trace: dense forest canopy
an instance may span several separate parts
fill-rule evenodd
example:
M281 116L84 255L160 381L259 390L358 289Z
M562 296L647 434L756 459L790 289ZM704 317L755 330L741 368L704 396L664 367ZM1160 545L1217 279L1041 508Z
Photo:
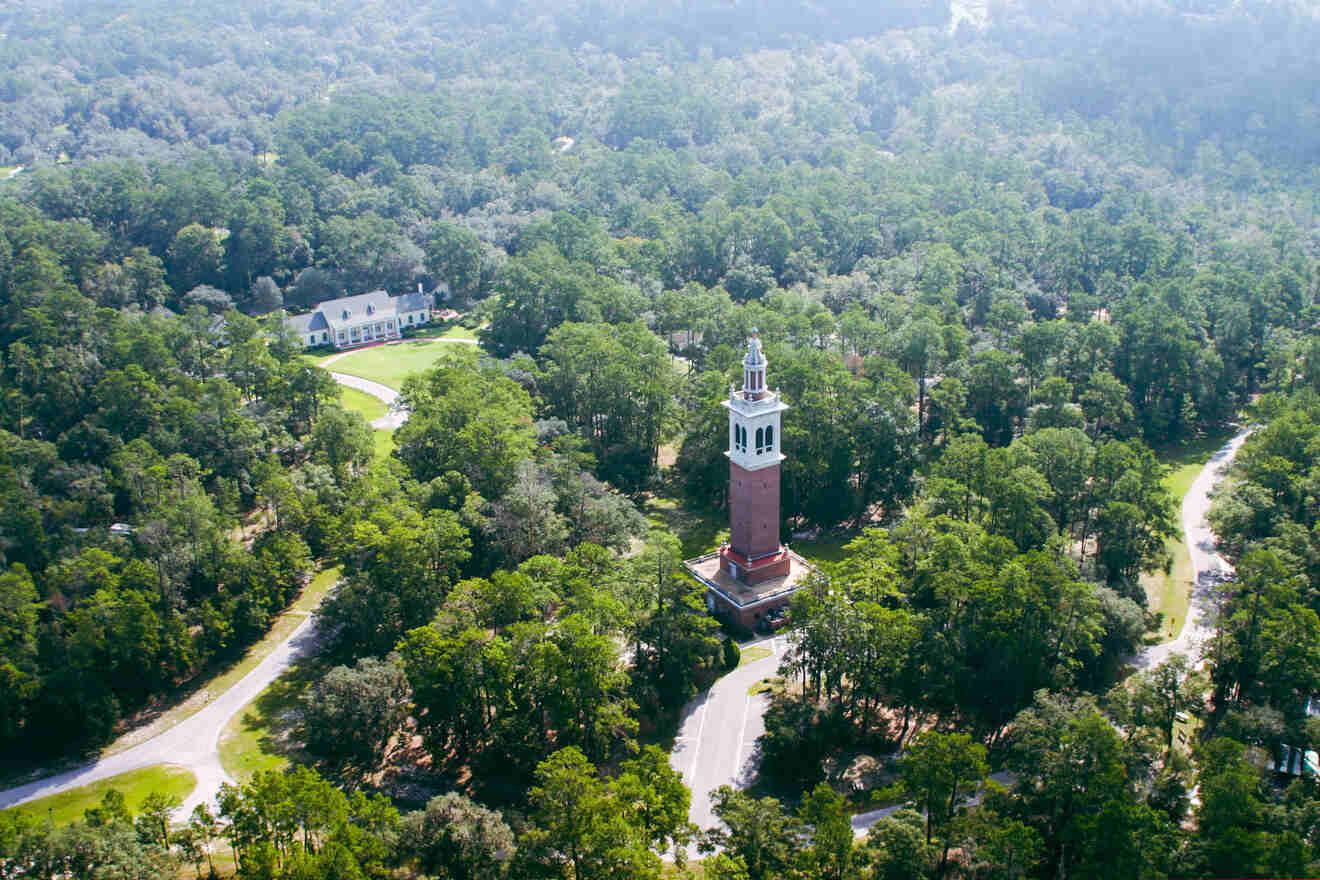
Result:
M115 864L124 876L157 876L173 858L203 859L224 836L244 877L660 877L660 852L703 852L706 878L1300 876L1320 861L1315 783L1261 771L1282 746L1320 743L1307 703L1320 687L1315 545L1320 352L1317 347L1320 15L1303 2L876 4L829 2L190 3L16 2L0 12L0 750L15 770L96 747L243 654L319 570L338 579L321 612L325 650L295 708L298 769L254 776L172 831L163 799L134 816L114 797L67 830L0 813L0 872L52 877ZM760 747L765 797L723 788L713 802L719 828L688 826L688 791L660 748L686 703L740 659L679 563L701 538L667 533L672 523L726 517L726 395L751 332L764 340L772 385L793 406L783 424L782 532L832 541L837 551L792 603L793 628ZM281 319L335 296L422 288L462 311L478 345L455 345L397 385L409 417L384 446ZM1158 452L1225 431L1246 412L1259 422L1210 518L1239 574L1215 592L1216 629L1203 651L1134 673L1127 663L1162 624L1142 577L1161 578L1181 530ZM895 755L877 799L907 803L854 846L841 772L856 755Z

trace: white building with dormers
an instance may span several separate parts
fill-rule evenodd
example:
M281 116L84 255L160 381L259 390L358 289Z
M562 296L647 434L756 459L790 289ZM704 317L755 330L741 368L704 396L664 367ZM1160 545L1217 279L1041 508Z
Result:
M300 338L305 348L327 345L340 349L350 348L378 341L400 338L403 330L431 323L433 308L432 297L420 290L393 297L383 290L322 302L306 314L288 317L286 323Z

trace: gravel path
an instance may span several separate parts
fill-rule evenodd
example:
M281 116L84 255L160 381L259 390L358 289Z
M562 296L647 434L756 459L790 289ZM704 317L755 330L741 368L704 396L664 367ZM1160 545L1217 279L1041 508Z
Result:
M159 764L175 764L191 770L197 776L197 786L175 813L175 820L184 820L197 803L207 802L213 805L221 782L233 782L221 765L218 753L218 739L226 724L299 658L315 651L317 631L313 617L306 612L291 612L308 616L284 641L243 678L199 712L146 742L83 767L0 792L0 809L86 785L127 772Z
M1212 609L1215 588L1233 575L1235 569L1216 551L1216 539L1204 519L1211 505L1211 495L1229 465L1253 429L1248 427L1234 437L1213 455L1193 482L1182 502L1181 516L1185 542L1189 551L1196 577L1187 614L1180 634L1173 640L1145 648L1133 660L1137 668L1155 667L1175 653L1185 654L1194 665L1199 659L1200 648L1213 633Z

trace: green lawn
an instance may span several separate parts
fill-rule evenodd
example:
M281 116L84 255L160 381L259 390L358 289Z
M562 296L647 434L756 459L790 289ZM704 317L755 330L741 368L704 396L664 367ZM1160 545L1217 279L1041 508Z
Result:
M844 550L844 546L859 536L853 532L840 536L823 535L819 538L812 540L799 540L790 542L791 549L809 561L817 564L839 562L847 556Z
M409 338L418 339L422 338L429 339L456 339L477 340L476 332L456 323L446 326L429 326L423 329L414 331Z
M340 402L344 409L360 413L368 423L384 416L388 410L387 405L378 398L364 392L344 386L340 386Z
M761 645L754 645L740 649L739 667L747 664L758 661L770 656L773 653L771 649Z
M130 812L137 813L148 794L159 792L184 798L196 787L196 777L191 771L177 765L161 764L126 773L85 786L26 803L2 812L24 813L39 821L49 818L57 825L66 825L83 819L85 810L98 806L106 793L113 788L125 795L126 805Z
M1195 573L1181 530L1181 508L1182 500L1205 464L1235 433L1232 428L1188 443L1156 449L1157 458L1171 469L1162 481L1179 512L1179 536L1166 541L1166 549L1174 561L1169 573L1158 572L1142 575L1141 582L1146 591L1149 610L1163 614L1160 631L1161 640L1176 638L1186 620Z
M727 517L685 507L673 498L650 496L641 509L652 527L671 533L679 538L683 559L695 558L718 549L720 542L728 538L728 522Z
M331 588L339 579L341 571L340 566L332 566L319 572L302 592L299 597L289 609L295 612L310 612L316 610Z
M240 782L248 782L257 771L278 770L288 766L297 746L291 735L296 724L299 698L321 671L315 663L308 661L295 666L269 686L231 720L221 732L218 749L222 765L228 774Z
M392 429L378 429L374 431L375 449L375 454L378 459L384 458L390 455L395 448Z
M373 380L398 390L404 378L411 374L421 372L443 359L453 357L475 357L475 347L464 345L448 345L431 341L417 340L373 347L356 351L327 365L323 357L318 364L334 371Z

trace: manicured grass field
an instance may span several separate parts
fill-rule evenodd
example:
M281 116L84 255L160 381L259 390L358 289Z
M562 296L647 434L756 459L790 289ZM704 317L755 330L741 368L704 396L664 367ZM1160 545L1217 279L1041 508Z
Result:
M411 338L446 339L460 339L477 340L476 332L455 323L448 326L431 326L416 332Z
M344 386L340 386L340 402L344 409L360 413L368 423L384 416L388 410L387 405L379 399L362 391Z
M403 379L410 374L421 372L443 359L454 357L462 358L475 356L474 346L415 340L387 345L382 345L356 351L329 364L324 363L329 358L322 358L317 364L334 371L373 380L395 389L401 388Z
M106 793L114 788L124 794L127 808L131 812L136 813L148 795L154 792L185 798L196 787L196 777L191 771L177 765L161 764L126 773L85 786L13 807L2 812L24 813L39 821L49 818L57 825L66 825L83 819L85 810L98 806Z
M1230 429L1183 445L1167 447L1156 451L1159 460L1171 468L1162 482L1175 504L1179 525L1178 538L1166 540L1166 549L1174 561L1169 573L1156 572L1142 576L1141 582L1146 591L1149 610L1163 614L1160 632L1161 640L1176 638L1186 620L1195 573L1181 529L1181 502L1205 464L1235 433Z
M739 667L768 657L773 653L771 649L760 645L752 645L752 646L741 649L740 654Z

